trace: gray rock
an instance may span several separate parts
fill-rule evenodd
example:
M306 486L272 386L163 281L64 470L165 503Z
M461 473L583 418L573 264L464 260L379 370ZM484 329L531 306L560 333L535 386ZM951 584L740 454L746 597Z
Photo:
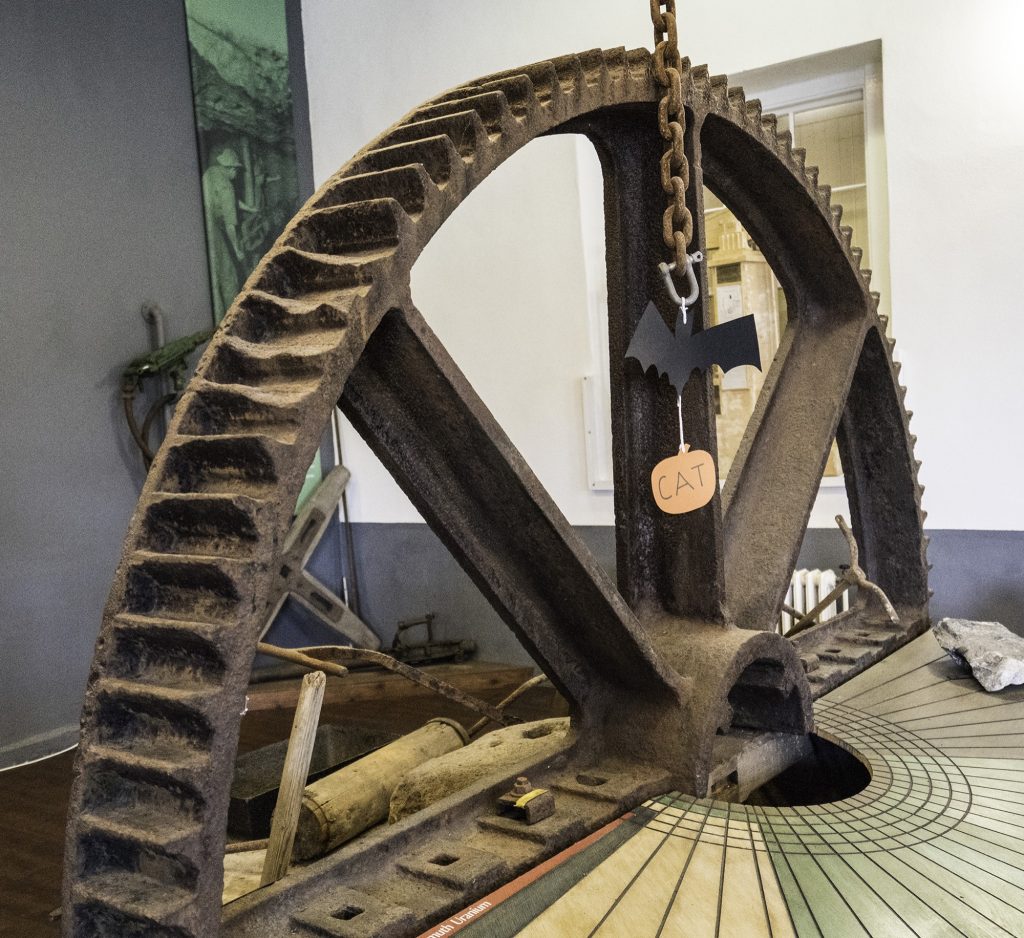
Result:
M1024 639L997 622L981 622L946 617L933 627L933 634L942 648L958 663L969 668L974 676L987 691L998 691L1008 686L1024 683Z

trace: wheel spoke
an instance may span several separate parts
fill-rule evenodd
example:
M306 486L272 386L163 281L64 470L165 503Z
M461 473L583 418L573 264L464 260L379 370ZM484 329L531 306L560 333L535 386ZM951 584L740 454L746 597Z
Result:
M340 399L342 408L428 522L543 668L578 707L596 702L609 687L675 694L676 677L661 662L632 613L416 309L390 311L374 332Z
M819 211L820 198L795 181L794 173L803 174L803 163L785 141L777 145L786 154L782 162L753 138L740 134L731 122L709 116L701 129L702 163L710 189L723 200L753 237L785 289L791 319L765 381L724 488L727 593L729 613L739 625L751 628L772 628L797 557L831 444L843 418L843 431L839 433L855 534L861 539L864 528L894 530L900 517L907 521L905 536L872 536L864 546L875 571L880 563L914 568L911 593L918 600L924 584L920 555L909 540L920 536L914 479L905 429L899 433L903 410L895 398L884 410L885 444L871 430L870 403L894 385L883 350L872 357L864 340L873 317L871 297L825 213ZM885 509L886 497L871 493L882 481L882 465L889 489L901 492L896 516ZM846 439L867 433L875 442L859 455ZM874 547L900 550L900 560L883 559ZM856 372L858 390L850 395Z
M768 628L777 616L788 580L796 561L831 446L845 404L863 341L865 322L862 318L805 317L790 323L766 379L725 489L725 533L728 604L736 623L747 628Z
M659 161L662 145L652 116L639 114L634 125L619 118L576 125L594 141L602 160L606 182L605 207L609 309L609 338L618 574L619 589L634 609L665 609L677 615L720 621L724 589L721 504L717 493L707 508L687 515L666 516L652 500L650 474L657 461L676 452L679 442L676 393L667 382L642 373L638 364L623 357L648 300L654 300L673 328L676 313L667 300L656 266L666 253L661 238L661 217L667 201L659 182ZM692 376L682 396L686 439L693 449L706 449L717 460L711 376ZM703 249L703 206L698 135L687 130L687 148L692 172L687 202L696 222L692 250ZM698 266L702 298L689 312L700 328L706 321L707 280L702 264Z

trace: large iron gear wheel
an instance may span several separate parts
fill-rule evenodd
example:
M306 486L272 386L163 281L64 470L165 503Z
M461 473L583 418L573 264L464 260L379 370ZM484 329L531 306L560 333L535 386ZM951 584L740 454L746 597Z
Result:
M898 371L856 250L816 175L760 106L703 69L686 67L690 204L702 247L702 185L719 195L752 234L785 288L791 318L722 496L691 516L665 517L651 504L647 477L653 455L674 450L675 394L622 358L647 298L663 296L657 280L663 195L657 178L660 151L650 53L617 49L555 59L465 84L418 108L360 152L309 200L250 277L199 364L150 472L128 534L90 671L67 839L64 934L198 936L217 932L228 791L243 702L271 574L307 466L337 400L413 501L573 707L577 765L614 756L696 793L707 789L717 731L810 728L810 698L857 672L926 627L928 594L919 486ZM409 270L432 234L486 175L537 135L555 132L586 133L599 151L605 176L618 588L607 579L413 306ZM904 626L895 630L865 607L789 642L772 632L833 437L837 434L863 566L898 608ZM684 395L685 420L692 445L716 453L710 377L691 379ZM280 912L291 894L280 884L242 901L250 912L269 896ZM224 932L254 934L251 916L227 919ZM446 807L445 822L453 831L459 805ZM617 810L644 787L638 784L608 810ZM808 680L800 658L818 663Z

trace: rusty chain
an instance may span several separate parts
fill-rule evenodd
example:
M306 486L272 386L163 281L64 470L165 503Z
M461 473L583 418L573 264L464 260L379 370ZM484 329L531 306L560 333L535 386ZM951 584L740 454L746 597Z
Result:
M675 0L650 0L651 17L654 28L655 49L653 59L656 80L664 92L658 106L658 129L668 145L661 159L660 172L662 189L671 198L663 216L663 239L679 272L685 271L687 264L687 249L693 237L693 221L691 213L686 204L686 192L689 185L689 165L684 148L685 116L682 91L681 64L678 44Z

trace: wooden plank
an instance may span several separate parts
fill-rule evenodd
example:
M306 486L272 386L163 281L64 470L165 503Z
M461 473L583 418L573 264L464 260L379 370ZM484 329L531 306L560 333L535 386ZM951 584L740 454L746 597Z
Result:
M717 929L719 935L746 935L764 938L783 938L787 935L794 938L773 873L766 879L759 867L759 852L755 843L748 813L743 806L735 806L729 821L730 836L721 883ZM737 832L744 843L740 844L735 840ZM773 907L775 911L774 924L772 913Z
M56 936L60 931L58 925L48 922L47 914L61 904L61 874L67 804L75 752L69 751L38 762L0 772L0 934L15 936Z
M317 671L306 675L302 680L299 697L281 779L260 885L269 885L282 878L287 871L291 859L301 804L309 769L324 693L326 678L324 672Z
M893 919L886 922L886 926L895 921L908 928L916 935L924 935L930 938L963 938L963 934L911 891L898 879L884 869L876 862L874 854L850 854L842 858L851 867L866 887L883 900L893 910Z
M323 701L326 705L432 696L429 692L398 675L378 670L352 670L346 677L327 677ZM470 662L453 664L426 665L421 670L451 683L465 692L482 696L493 690L517 686L530 678L536 672L532 666L518 666L486 662ZM294 708L297 704L301 679L290 679L249 685L247 710L251 712Z
M1020 932L1008 931L994 919L1000 912L998 900L970 887L967 883L947 871L941 871L918 856L906 850L888 852L882 851L869 855L879 866L912 892L920 904L936 918L940 918L954 927L960 934L978 938L1006 938Z
M259 888L267 849L256 850L225 854L224 860L224 883L222 893L222 906L252 892Z
M619 899L627 893L632 882L646 867L667 838L659 832L646 829L636 834L613 854L614 862L603 862L567 891L565 896L542 913L520 932L521 938L558 938L575 933L583 935L592 934L612 912Z

